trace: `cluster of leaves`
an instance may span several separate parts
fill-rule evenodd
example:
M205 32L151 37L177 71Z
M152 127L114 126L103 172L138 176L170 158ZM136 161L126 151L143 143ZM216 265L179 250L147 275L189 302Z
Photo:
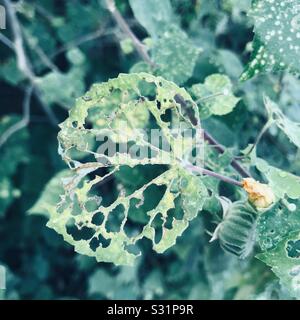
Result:
M53 298L148 299L279 299L300 298L300 178L299 139L300 135L298 67L300 32L298 32L300 8L296 0L227 0L217 1L141 0L115 1L118 10L140 41L139 45L152 62L141 58L132 37L117 24L107 5L110 1L69 1L58 7L50 0L40 2L31 0L13 3L21 28L25 51L35 77L29 125L8 137L0 146L2 165L0 172L0 263L7 268L7 290L2 293L5 298ZM204 163L208 169L226 177L241 179L230 163L239 155L240 162L256 179L268 183L276 198L275 203L261 212L250 205L243 189L208 176L197 175L189 170L187 164L192 153L191 140L184 141L184 159L177 156L176 147L180 142L170 129L189 128L196 131L203 128L226 147L221 154L214 145L205 144ZM0 90L3 97L3 115L0 122L0 135L5 136L10 128L21 119L22 91L30 80L19 65L18 52L1 44ZM154 157L144 158L122 153L106 154L100 151L99 138L102 134L120 146L125 140L132 146L147 147L154 152ZM144 135L137 136L136 129L160 128L172 148L168 154L157 145L150 145ZM49 109L61 123L60 129L49 124ZM13 41L14 33L9 27L3 34ZM263 127L263 134L258 144L254 141ZM57 154L57 133L60 150Z

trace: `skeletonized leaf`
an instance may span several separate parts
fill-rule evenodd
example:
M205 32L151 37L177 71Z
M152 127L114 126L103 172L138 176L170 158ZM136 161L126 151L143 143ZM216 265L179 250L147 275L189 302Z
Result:
M38 215L44 215L48 216L47 206L52 205L56 205L60 200L60 195L63 193L62 178L66 178L72 174L71 170L62 170L53 177L51 179L47 184L45 187L36 203L28 210L28 213L33 215L37 214Z
M122 74L106 83L96 84L82 97L78 99L67 120L61 124L61 130L59 134L59 152L73 172L72 176L63 180L64 193L58 206L47 205L50 218L47 225L63 236L65 240L74 246L76 252L90 256L96 257L97 261L103 261L131 265L139 254L136 243L143 238L149 239L153 244L153 249L161 253L175 244L177 237L181 235L202 207L207 195L207 190L200 178L188 172L183 164L189 161L195 146L191 137L181 137L175 129L188 129L197 132L200 122L196 106L187 92L162 78L143 73L126 75ZM106 205L98 195L98 186L124 166L132 168L141 165L160 165L164 169L162 173L140 187L128 193L120 189L118 197ZM143 206L145 193L149 188L164 189L160 201L147 211L147 220L142 229L130 234L127 229L128 217L132 214L132 210ZM147 131L139 130L146 127L150 117L165 138L170 148L167 150L147 138ZM178 200L182 209L182 219L170 216ZM87 156L80 162L71 158L74 149ZM148 148L146 154L140 155L135 151L140 148ZM108 141L119 148L114 150L106 149ZM192 113L197 125L193 124L186 112ZM184 102L185 108L177 102L178 94ZM117 221L112 228L110 224L112 219ZM157 220L162 221L161 225L157 227ZM95 142L90 144L91 138Z

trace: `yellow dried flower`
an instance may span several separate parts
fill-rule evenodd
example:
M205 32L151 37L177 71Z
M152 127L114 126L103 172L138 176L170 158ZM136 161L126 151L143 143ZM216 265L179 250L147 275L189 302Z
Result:
M243 180L243 187L246 192L247 192L249 197L249 201L258 209L264 209L270 207L275 201L275 196L272 190L267 184L263 184L257 181L252 178L246 178L244 179Z

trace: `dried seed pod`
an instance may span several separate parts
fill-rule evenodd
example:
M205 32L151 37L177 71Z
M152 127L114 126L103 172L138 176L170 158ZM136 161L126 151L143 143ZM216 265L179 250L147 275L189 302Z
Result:
M221 247L225 250L243 259L247 257L252 252L255 242L256 234L255 232L256 228L257 212L247 203L243 201L238 201L233 203L228 199L222 198L220 199L223 209L223 220L216 228L211 241L219 239Z

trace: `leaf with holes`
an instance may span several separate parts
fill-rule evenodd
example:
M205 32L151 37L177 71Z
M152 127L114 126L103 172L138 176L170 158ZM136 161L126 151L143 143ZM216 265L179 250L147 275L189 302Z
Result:
M152 241L154 250L160 254L175 244L176 240L185 230L201 209L207 196L207 191L200 177L194 175L185 169L185 164L193 161L201 148L203 141L200 128L200 121L197 108L188 93L165 79L144 73L123 75L104 83L94 85L84 96L78 99L67 120L60 125L61 129L58 136L60 154L73 172L73 176L63 180L64 194L57 206L47 205L50 217L47 225L63 236L65 240L74 246L76 252L95 257L99 261L112 262L116 264L131 265L140 253L137 246L139 240L146 238ZM125 167L133 168L146 165L159 166L162 172L134 190L127 192L120 186L118 195L107 205L98 194L102 184L120 170ZM144 197L150 188L161 192L160 200L147 210L147 219L141 230L127 228L132 210L149 205ZM182 216L173 217L175 205L178 201L182 210ZM80 162L72 158L74 150L83 154ZM113 229L110 225L111 220L115 221ZM192 114L194 121L190 120Z
M257 224L257 228L258 242L263 251L272 249L290 233L295 231L300 230L300 212L299 207L290 211L288 208L277 205L270 210L259 216Z
M261 72L266 72L282 70L286 70L297 73L299 72L300 42L300 2L297 0L255 0L248 15L253 18L255 35L253 43L253 52L251 60L241 78L242 80L246 80Z
M268 265L272 267L272 271L279 277L282 284L286 286L289 290L292 296L300 299L300 236L299 231L291 233L287 238L278 243L278 245L274 249L261 253L256 257Z
M192 86L191 91L192 94L198 102L201 118L206 118L212 115L224 115L229 113L233 111L238 102L239 102L240 98L235 97L232 91L232 85L231 81L227 76L219 74L214 74L209 76L208 76L203 84L196 84Z
M45 208L45 206L52 205L56 205L60 200L60 196L63 192L63 187L61 181L64 178L66 178L72 174L71 170L66 169L68 170L63 170L59 172L54 176L51 179L47 184L41 194L39 198L33 206L28 210L28 214L33 215L43 215L48 216L48 212Z

